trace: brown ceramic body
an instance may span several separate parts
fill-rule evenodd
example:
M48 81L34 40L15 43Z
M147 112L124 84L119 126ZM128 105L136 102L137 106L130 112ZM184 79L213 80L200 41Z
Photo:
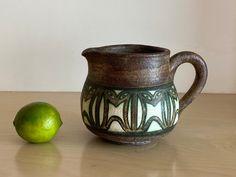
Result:
M139 144L143 144L148 143L155 139L161 135L165 134L173 129L177 121L179 113L200 93L206 83L207 75L207 69L206 64L200 56L192 52L181 52L171 57L168 49L158 47L142 45L134 45L119 45L107 46L96 48L90 48L83 51L82 55L86 57L89 71L82 94L81 101L82 116L86 126L94 133L99 136L112 141L120 143ZM194 82L188 92L179 100L173 82L175 71L181 63L191 63L194 67L196 71L196 76Z

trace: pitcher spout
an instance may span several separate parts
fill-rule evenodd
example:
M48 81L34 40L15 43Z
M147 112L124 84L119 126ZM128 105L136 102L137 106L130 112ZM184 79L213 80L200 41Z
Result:
M97 51L96 48L89 48L85 49L82 53L82 57L83 56L86 58L89 56L94 54L98 52Z

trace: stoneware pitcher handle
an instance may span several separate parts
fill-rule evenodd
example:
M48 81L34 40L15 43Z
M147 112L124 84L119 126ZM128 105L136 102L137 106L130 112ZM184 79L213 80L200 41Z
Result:
M182 112L184 108L186 108L195 98L202 90L205 85L207 78L208 73L207 66L205 62L202 57L197 54L192 52L184 51L185 52L181 52L174 55L170 58L170 66L171 76L173 80L176 71L179 66L180 65L184 63L189 63L193 65L196 73L194 81L192 85L188 91L186 93L180 100L180 112Z

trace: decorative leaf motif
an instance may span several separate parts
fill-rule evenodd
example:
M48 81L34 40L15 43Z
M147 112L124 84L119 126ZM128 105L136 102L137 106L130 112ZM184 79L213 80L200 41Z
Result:
M145 103L150 104L153 106L155 106L161 101L162 97L162 95L160 91L155 91L154 94L151 94L151 93L147 91L144 91L139 93L139 98L143 100Z
M113 90L109 90L107 89L105 90L104 91L104 95L106 99L107 100L116 107L123 102L128 99L129 95L128 92L124 91L123 91L118 94L115 94L117 93Z
M151 102L152 100L153 95L149 92L141 92L139 95L139 97L143 99L144 100L146 100L146 102Z
M82 115L84 120L86 118L90 125L99 129L108 130L113 122L115 121L119 123L124 132L147 132L153 122L158 123L162 130L174 126L179 111L176 107L176 103L178 100L177 94L175 88L172 83L166 85L166 86L149 89L135 89L121 90L116 92L116 90L111 88L100 87L91 83L87 82L86 83L82 93L82 105L84 101L89 101L88 113L83 110ZM147 118L148 110L148 105L155 107L160 103L161 110L159 110L161 113L161 118L156 115ZM117 115L108 116L110 107L109 104L111 104L117 107L122 103L122 117L116 116ZM141 115L141 119L138 125L137 121L138 111ZM101 110L103 115L102 122L100 122L100 112ZM104 109L100 110L100 106L102 102L103 99ZM95 106L95 115L93 115L92 109L94 104ZM141 105L141 110L139 110L138 105L139 101ZM130 121L129 120L129 115L131 116Z
M91 99L91 98L95 93L97 89L97 88L90 86L89 86L86 84L85 83L83 90L84 90L82 96L83 94L83 97L85 100L86 101L90 99Z
M123 100L128 98L129 94L129 92L125 91L123 91L119 93L118 98L119 99L123 101Z

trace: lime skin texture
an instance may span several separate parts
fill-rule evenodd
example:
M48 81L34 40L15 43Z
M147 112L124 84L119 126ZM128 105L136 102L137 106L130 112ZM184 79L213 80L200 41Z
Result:
M56 108L49 104L44 102L34 102L26 105L18 111L13 122L13 123L18 134L21 137L25 140L31 143L42 143L49 142L57 133L59 129L62 125L63 123L61 119L60 115Z

